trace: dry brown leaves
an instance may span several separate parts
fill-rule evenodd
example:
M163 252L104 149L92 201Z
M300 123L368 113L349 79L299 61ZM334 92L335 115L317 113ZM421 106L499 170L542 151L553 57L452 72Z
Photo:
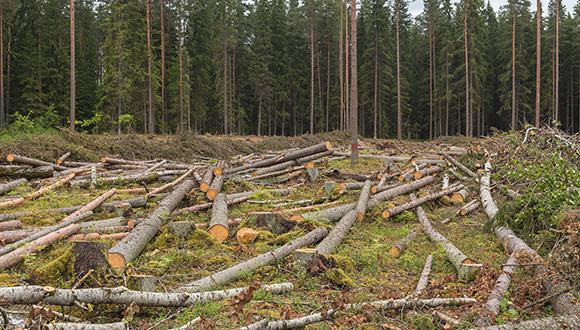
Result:
M253 282L248 288L228 301L227 301L226 305L230 306L233 309L230 316L233 319L245 319L243 311L244 307L251 301L256 290L258 290L261 286L259 282Z
M499 275L499 271L492 269L488 267L482 267L477 276L475 280L470 283L466 290L467 296L475 298L479 301L486 301L489 294L492 290Z

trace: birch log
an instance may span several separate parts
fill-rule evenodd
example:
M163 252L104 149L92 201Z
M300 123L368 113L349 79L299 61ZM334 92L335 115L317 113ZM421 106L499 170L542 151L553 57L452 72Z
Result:
M111 266L118 269L124 269L127 263L133 261L143 250L147 244L156 234L159 228L169 217L171 213L193 187L194 183L191 179L187 179L176 188L160 202L157 209L143 221L138 224L127 236L108 251L108 261Z
M211 218L208 231L209 234L221 243L222 243L228 239L230 232L229 233L228 217L228 207L225 194L218 194L213 203Z
M389 253L392 257L398 258L406 249L407 245L415 238L418 232L418 228L414 228L403 238L401 239L390 248Z
M388 219L403 212L417 207L425 203L439 198L450 194L456 191L463 189L463 185L453 187L432 193L422 197L413 199L409 202L392 208L386 209L382 212L382 216L386 219Z
M19 186L28 182L29 181L25 178L21 178L4 184L0 184L0 195L2 195L13 190Z
M425 264L416 287L414 295L418 298L425 289L426 289L429 282L429 277L431 272L433 257L430 253L425 262Z
M160 307L186 307L201 303L227 299L248 291L247 287L215 291L193 293L183 292L170 293L164 292L151 292L130 290L124 287L106 288L72 289L62 289L44 286L16 286L14 287L0 287L0 301L6 304L13 304L28 305L41 303L49 305L72 306L78 303L97 305L104 304L127 305L134 303L139 306ZM290 291L294 288L291 282L261 286L262 290L278 294Z
M468 304L474 304L478 301L472 298L435 298L433 299L402 299L377 301L343 305L339 308L335 309L332 308L324 311L306 316L293 319L267 322L262 321L245 327L240 328L240 330L272 330L291 329L303 327L307 325L332 319L337 312L342 311L357 311L369 309L383 310L394 309L420 308L446 306L452 306Z
M507 324L492 326L487 326L475 328L471 330L549 330L567 330L580 329L580 314L574 315L566 315L555 317L549 317L520 322L515 324Z
M178 289L178 291L187 292L197 292L207 290L215 286L223 285L231 282L244 275L252 272L264 266L278 262L285 258L297 249L319 241L328 234L328 229L320 227L313 230L307 234L296 239L278 248L238 264L226 269L190 283Z
M127 324L123 322L110 323L102 324L80 323L69 323L58 322L52 323L46 326L48 330L124 330L129 329Z
M367 209L369 209L376 206L384 201L400 195L408 193L432 183L436 179L431 176L427 176L427 177L405 184L400 185L391 189L378 193L369 198L367 205ZM313 212L306 213L301 215L294 215L291 219L296 221L305 220L319 220L331 222L335 222L339 220L357 204L355 203L349 203L351 204L346 204L336 207Z
M484 173L480 180L480 199L483 206L484 210L488 217L490 221L494 220L496 215L499 210L491 194L491 173L492 169L491 162L487 161L484 167Z
M431 166L433 167L428 167L423 169L419 171L415 171L413 174L414 179L417 180L425 176L432 175L442 172L442 168L437 166Z
M473 280L480 269L482 265L475 262L464 254L459 249L433 228L426 214L420 205L416 210L416 214L420 223L423 227L424 232L429 236L430 240L441 245L444 249L449 260L455 267L461 280L469 281ZM415 196L411 194L411 200L415 200Z

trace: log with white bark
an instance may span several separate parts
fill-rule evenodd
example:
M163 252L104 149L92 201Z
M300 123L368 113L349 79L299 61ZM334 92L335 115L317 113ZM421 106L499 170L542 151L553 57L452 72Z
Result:
M414 178L414 174L416 171L420 171L428 166L426 165L428 164L421 164L419 165L413 164L413 167L410 169L404 172L399 176L398 180L401 182L409 181L410 180Z
M359 198L354 208L356 212L356 217L357 221L362 221L364 217L366 211L369 198L370 194L370 189L372 184L371 181L366 181L364 185L361 190L361 192L359 196Z
M0 222L0 233L1 231L5 231L21 229L23 225L21 221L17 220L11 220L13 221Z
M223 186L224 181L224 177L222 176L215 176L213 179L211 184L206 194L208 200L213 201L216 197L221 191Z
M502 272L497 279L493 288L484 306L487 311L488 312L482 315L473 323L478 326L484 326L493 324L495 319L500 311L500 304L508 290L513 275L518 265L517 258L512 254L502 269Z
M373 194L377 194L384 191L395 188L401 185L400 181L395 183L390 184L386 184L379 186L375 186L371 187L371 193Z
M466 189L468 188L464 188L451 194L451 199L454 203L461 204L465 202L465 201L469 196L469 191Z
M12 207L15 207L22 204L26 201L33 200L45 194L50 191L54 190L72 180L75 176L75 174L71 174L64 177L49 185L43 187L34 192L29 193L23 197L18 197L18 198L2 202L0 202L0 209Z
M442 168L437 166L430 166L432 167L427 167L421 170L417 171L416 170L413 174L414 179L417 180L425 176L432 175L442 172Z
M36 159L23 156L17 155L11 153L6 156L6 160L10 163L15 163L29 165L37 167L48 166L52 166L55 170L60 171L67 170L68 168L63 166L52 164L52 163Z
M76 233L80 230L80 226L77 224L72 224L63 228L41 237L30 243L1 256L0 257L0 271L16 265L22 261L26 257Z
M431 299L406 299L386 300L351 304L347 304L335 309L332 308L324 311L293 319L276 321L261 321L251 325L240 328L240 330L275 330L301 328L307 325L332 319L339 311L357 311L373 309L379 310L398 309L437 307L442 306L455 306L469 304L474 304L478 301L472 298L435 298Z
M182 182L193 174L194 170L194 168L193 167L188 170L185 173L175 180L169 183L155 189L147 194L148 196L158 194L173 188L180 184Z
M0 287L0 301L5 304L11 304L28 305L42 303L49 305L70 306L80 303L96 305L103 304L128 305L135 304L139 306L160 307L186 307L201 303L228 299L247 291L247 287L215 291L193 293L183 292L168 293L164 292L147 292L130 290L124 287L106 288L72 289L64 289L42 286L16 286L14 287ZM280 284L265 285L260 288L265 291L278 294L290 291L294 288L291 283L278 283Z
M386 209L382 212L382 216L386 219L388 219L403 212L417 207L428 202L450 194L457 191L463 189L463 184L458 186L452 187L447 189L435 192L419 198L413 199L410 202L390 208Z
M392 257L398 258L406 249L407 245L415 238L418 232L418 228L412 228L406 236L401 239L390 248L389 253Z
M52 177L55 171L52 166L33 167L27 166L5 165L0 165L0 177L8 177L14 179L26 178L27 179L41 179L48 178Z
M433 228L426 214L420 205L416 210L416 214L422 226L424 231L432 241L442 246L449 260L455 267L461 280L470 281L474 279L476 274L478 273L482 265L469 258L448 240ZM411 200L415 200L415 196L411 194Z
M202 319L201 317L197 317L192 320L188 322L182 326L174 328L169 329L172 330L190 330L195 329L196 324L197 324L202 321Z
M58 322L54 323L51 323L46 326L48 330L124 330L129 329L128 325L123 322L119 322L102 324L80 323L71 323Z
M2 195L15 189L19 186L28 182L29 181L25 178L21 178L13 181L8 182L4 184L0 184L0 195Z
M387 200L400 195L405 194L431 184L436 179L430 175L419 180L400 185L391 189L378 193L369 198L367 205L367 210ZM331 222L335 222L342 218L346 213L354 207L356 203L349 203L336 207L313 212L306 213L301 215L295 215L291 218L297 221L306 220L319 220Z
M228 208L225 194L219 193L216 197L213 203L212 210L211 218L208 231L209 234L221 243L227 240L230 234L228 220Z
M0 258L4 257L15 251L26 247L26 244L30 243L31 244L35 241L59 231L61 231L65 228L73 224L75 224L93 215L92 210L75 216L69 215L62 221L56 225L45 227L36 231L30 235L11 244L4 246L0 248ZM69 236L76 233L80 230L80 226L78 226L78 230L72 232Z
M429 278L431 271L433 259L433 256L430 254L426 259L424 267L422 271L417 285L414 294L418 298L425 289L426 289L429 282Z
M55 164L58 165L63 165L63 163L73 154L70 152L66 152L55 161Z
M575 315L566 315L554 317L549 317L525 321L519 323L488 326L473 328L470 330L549 330L565 330L580 329L580 313Z
M456 167L462 171L470 177L477 180L479 177L476 173L472 171L468 168L452 157L447 153L441 153L443 157Z
M156 234L160 226L169 218L171 213L183 199L188 192L192 189L194 184L192 180L187 179L177 187L160 202L158 208L143 221L138 224L126 237L108 251L108 262L113 268L124 269L127 263L135 260L149 242Z
M165 159L161 161L150 167L146 169L142 172L141 171L140 175L144 175L148 173L152 172L164 166L168 161Z
M484 210L488 217L490 221L494 220L496 215L499 210L491 194L491 173L492 169L491 162L487 161L484 167L484 172L480 180L480 199L483 206Z
M317 242L326 236L329 231L325 228L320 227L313 230L307 234L296 239L280 247L226 269L190 283L178 289L178 291L189 292L197 292L207 290L215 286L223 285L232 282L240 277L253 272L260 268L280 261L296 250L303 247Z

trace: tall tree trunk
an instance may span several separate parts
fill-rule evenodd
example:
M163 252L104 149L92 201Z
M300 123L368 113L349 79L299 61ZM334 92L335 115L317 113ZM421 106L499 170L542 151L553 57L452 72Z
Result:
M327 77L326 86L326 132L330 131L329 130L329 118L330 88L330 47L331 49L330 44L329 42L327 45L327 66L326 79Z
M146 4L147 38L147 46L148 68L148 107L149 105L148 114L148 134L155 134L155 124L154 111L153 100L152 63L151 34L151 0L147 0Z
M75 15L74 0L70 0L70 130L75 132L76 106L76 72L75 57L76 59L75 50Z
M345 5L345 93L345 125L344 129L346 130L350 129L350 92L350 55L351 51L350 46L350 34L349 29L350 23L348 8L348 0L346 0Z
M166 113L165 75L165 16L164 18L165 7L164 0L160 0L160 18L161 40L161 104L161 109L162 125L164 133L166 129L167 120ZM180 122L179 133L183 133L183 120L181 98L181 93L180 96ZM180 78L180 89L181 87L181 76ZM180 28L181 30L181 22L179 22ZM181 61L180 63L180 71L181 69ZM181 57L181 50L180 55Z
M179 128L179 133L182 134L184 130L184 112L183 89L183 57L182 42L180 39L179 54L179 108L179 113L180 117Z
M535 125L538 129L540 126L540 100L541 94L540 90L541 86L541 5L542 7L541 0L537 0L536 25L536 89L535 112Z
M358 146L358 98L357 66L357 15L356 0L351 0L351 51L352 55L351 78L351 112L350 116L351 120L351 163L355 165L358 161L358 153L359 155Z
M340 17L339 40L339 68L340 102L340 120L339 124L340 130L344 130L344 113L345 109L344 100L344 72L343 67L344 63L343 48L343 0L339 0L340 12Z
M429 139L432 140L433 138L433 50L433 24L431 16L429 19Z
M397 139L400 140L402 139L402 122L401 99L401 93L400 70L400 10L399 5L397 1L395 7L396 13L395 12L396 28L396 59L397 65L396 63L397 77Z
M224 115L223 122L223 131L224 135L228 135L228 74L228 68L227 62L228 64L227 53L228 49L227 44L227 34L226 36L227 30L226 21L224 18L224 24L223 47L222 51L223 53L223 117ZM224 1L224 15L226 15L226 10Z
M468 40L468 32L467 17L468 13L467 2L464 11L464 46L465 68L465 114L466 114L465 118L466 136L471 136L470 134L471 130L470 125L469 90L469 63Z
M4 45L3 38L3 25L4 21L3 16L3 4L0 4L0 129L5 127L6 123L5 122L6 115L5 117L4 93L4 50L3 43Z
M449 89L449 54L447 51L446 58L446 98L445 96L446 101L445 126L445 136L449 136L449 110L450 106Z
M314 135L314 88L315 80L314 57L314 36L313 17L311 17L310 22L310 49L311 73L310 108L310 118L309 133Z
M556 27L555 31L556 35L555 40L556 45L555 46L555 110L555 116L554 120L559 121L559 31L560 1L556 0Z
M512 96L511 127L512 131L517 129L516 124L517 119L516 101L517 94L516 93L516 18L514 13L513 21L512 26Z
M378 106L378 30L375 35L375 43L374 74L374 88L373 111L374 109L373 118L373 138L377 139L377 128Z
M262 118L262 97L260 94L259 98L258 113L258 122L257 135L260 136L261 136Z

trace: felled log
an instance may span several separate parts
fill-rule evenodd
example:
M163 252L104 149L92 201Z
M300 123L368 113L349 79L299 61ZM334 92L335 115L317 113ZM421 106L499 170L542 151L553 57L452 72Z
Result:
M494 324L493 320L495 320L500 311L500 304L508 290L513 275L518 265L517 258L512 254L502 269L502 272L497 279L493 288L484 306L488 312L482 315L473 323L478 326L484 326Z
M7 177L15 179L25 178L28 179L39 179L48 178L52 177L55 169L51 166L34 167L26 166L4 165L0 165L0 177Z
M11 220L13 221L0 222L0 233L1 231L5 231L12 230L21 229L23 225L21 221L17 220Z
M452 215L441 222L442 224L446 224L453 220L457 215L459 215L464 216L469 214L474 211L481 206L481 204L478 200L474 199L460 208Z
M400 181L396 183L390 184L389 185L385 184L380 186L375 186L371 187L371 192L372 194L376 194L387 190L395 188L401 185Z
M226 241L230 234L229 230L228 219L228 209L225 194L217 194L213 204L211 218L208 233L217 240L221 243Z
M126 232L119 232L117 233L106 234L96 233L82 233L73 235L68 238L68 241L74 242L83 241L92 241L115 240L120 240L126 237L129 234Z
M442 172L442 168L437 166L433 166L431 167L427 167L421 170L417 171L416 170L413 174L414 179L417 180L425 176L436 174L440 172Z
M80 303L96 305L103 304L128 305L135 304L139 306L160 307L186 307L201 303L226 299L233 297L248 290L248 288L237 288L225 290L194 293L181 292L177 293L133 291L124 287L108 288L68 289L62 289L44 286L16 286L14 287L0 287L0 300L7 304L17 304L26 305L42 303L50 305L71 306ZM272 284L260 287L265 291L275 293L284 293L293 289L293 285L289 283Z
M210 209L211 209L213 205L213 202L210 202L206 203L195 205L191 207L188 207L180 209L174 212L175 215L197 212ZM231 198L232 195L227 195L226 198L226 202L228 206L239 204L244 202L248 200L251 196L243 196L235 198Z
M155 189L149 193L147 194L149 195L153 195L158 194L173 188L178 185L182 182L188 177L191 176L194 171L194 168L190 168L190 169L185 172L185 173L175 180L169 183Z
M56 170L61 171L66 170L69 168L62 166L53 164L49 162L44 161L32 158L30 158L10 153L6 156L6 160L10 163L17 163L22 164L31 165L36 167L51 166Z
M67 221L69 217L74 217L83 213L90 212L88 211L93 211L101 205L108 199L112 197L112 196L116 194L116 189L113 188L108 191L97 197L93 200L72 213L70 216L62 220L62 222L66 222Z
M420 205L416 209L416 214L422 226L424 231L432 241L442 246L449 260L455 267L461 280L472 281L482 265L477 263L468 257L443 236L433 228L426 214ZM415 200L415 196L411 194L411 200Z
M73 167L82 167L86 166L99 165L98 163L84 162L75 161L65 160L62 165L66 167L72 168Z
M494 220L496 215L499 210L491 194L491 173L492 169L491 162L487 161L484 167L484 172L480 180L480 199L483 206L484 210L488 217L490 221Z
M456 160L447 153L441 153L443 157L451 163L470 177L477 180L479 178L477 174Z
M387 300L349 304L345 304L337 308L331 308L318 313L311 314L307 316L287 320L273 321L261 321L251 325L240 328L240 330L270 330L291 329L303 327L307 325L332 319L339 311L344 311L377 310L400 309L407 309L446 306L454 306L468 304L474 304L478 301L472 298L435 298L431 299L405 299Z
M125 217L116 217L114 218L80 223L81 228L81 232L92 232L97 231L108 228L121 226L125 226L129 223Z
M76 174L71 174L64 177L49 185L45 186L34 192L28 194L23 197L16 198L16 199L0 202L0 209L5 208L11 207L15 207L22 204L26 201L35 199L43 195L48 192L53 190L65 184L74 178Z
M193 187L193 180L187 179L177 187L160 202L158 208L143 221L138 224L124 239L110 249L109 249L107 258L110 265L115 268L120 269L124 269L127 263L133 261L143 250L147 244L156 234L159 228L185 196Z
M207 290L215 286L223 285L235 280L241 276L248 274L264 266L275 263L283 259L289 255L294 251L300 248L316 242L325 237L329 233L326 228L320 227L313 230L307 234L296 239L280 247L216 273L190 283L176 290L183 292L197 292Z
M389 253L392 257L398 258L406 249L407 245L415 238L418 232L418 228L413 228L415 229L410 230L408 234L403 238L401 239L390 248Z
M55 161L56 165L61 165L70 157L72 153L70 152L66 152Z
M213 201L216 197L221 191L223 186L223 176L215 176L208 190L206 195L207 195L208 200Z
M253 177L265 174L279 171L287 169L299 165L308 164L314 160L330 155L333 151L326 151L324 152L318 153L304 157L275 164L268 167L264 167L259 169L252 172Z
M55 323L51 323L46 326L48 330L124 330L128 329L128 325L123 322L119 322L102 324L80 323L71 323L57 322Z
M332 170L326 171L323 173L326 177L333 178L339 180L352 180L362 182L364 182L368 180L374 180L377 178L374 176L367 175L356 173L354 173L342 172L338 170L334 169Z
M22 261L27 256L70 236L76 233L80 230L80 226L77 224L72 224L63 228L41 237L34 241L26 245L16 249L4 255L0 256L0 269L6 269L16 265Z
M472 328L472 330L547 330L545 329L555 330L559 329L563 330L580 329L580 318L579 313L575 315L567 315L530 320L514 324L507 324Z
M463 189L463 184L458 186L452 187L447 189L435 192L419 198L412 199L410 202L387 209L382 212L382 216L386 219L388 219L403 212L417 207L425 203L439 198L450 194L456 191Z
M116 185L123 185L133 183L139 183L137 184L146 183L152 183L157 181L160 177L159 173L155 172L152 172L142 176L138 174L124 175L117 176L107 177L100 176L97 181L99 184ZM73 181L73 185L83 187L89 187L94 181L90 178Z
M423 169L427 167L427 164L423 164L417 165L418 164L413 164L413 167L410 169L404 172L399 176L398 180L401 182L409 181L410 180L414 178L414 173Z
M250 177L248 180L253 181L279 176L295 172L301 171L304 169L301 167L291 167L286 169L269 173L267 173Z
M446 161L442 159L416 159L415 161L418 165L422 164L435 165L442 165L446 163Z
M169 329L172 330L188 330L195 329L196 324L197 324L202 321L202 319L201 317L197 317L192 320L188 322L182 326L175 328Z
M371 181L366 181L365 184L362 189L358 200L354 208L356 212L356 220L358 221L362 221L364 217L366 211L369 198L370 195Z
M373 159L380 159L385 161L394 162L407 162L412 158L409 156L398 156L390 155L392 156L382 155L376 155L363 154L359 155L360 158ZM334 151L333 154L334 156L349 157L350 157L350 153L346 152Z
M13 243L26 238L33 234L35 231L31 229L18 229L20 230L16 230L2 231L0 233L0 245L3 245Z
M28 182L29 181L25 178L21 178L4 184L0 184L0 195L2 195L13 190L19 186Z
M147 164L153 162L151 161L134 161L116 158L106 157L102 157L100 161L107 164L114 165L124 164L133 165L138 165L147 166Z
M199 183L199 188L202 192L206 192L208 191L214 176L213 171L214 170L213 166L209 166L211 167L208 167L204 174L200 184Z
M414 294L418 298L425 289L426 289L429 282L429 276L431 272L432 262L434 257L430 254L427 258L425 262L425 264L416 287Z
M408 193L425 186L433 182L435 178L431 176L427 176L427 177L383 191L372 196L368 201L367 209L374 207L384 201L397 196ZM336 207L313 212L292 216L292 219L298 221L307 220L321 220L331 222L335 222L342 218L345 214L355 206L355 202L354 203L346 204Z
M460 204L465 202L465 200L469 197L469 193L467 189L465 188L462 189L451 194L451 200L455 203Z

